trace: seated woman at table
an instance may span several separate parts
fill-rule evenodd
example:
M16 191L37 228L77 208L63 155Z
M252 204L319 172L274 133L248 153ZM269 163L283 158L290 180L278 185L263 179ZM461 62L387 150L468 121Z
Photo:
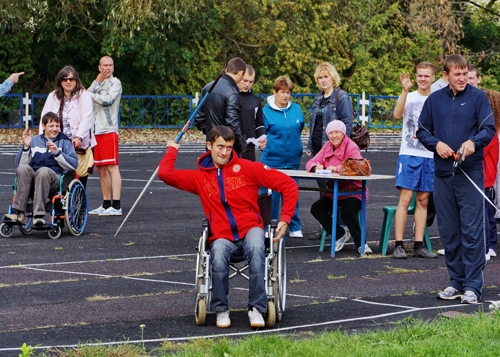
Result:
M353 158L360 159L362 158L359 147L346 135L346 126L341 120L334 120L327 125L326 131L329 141L325 143L319 152L305 165L308 172L315 172L318 170L328 170L335 174L339 172L345 158ZM338 196L338 206L340 210L341 217L348 229L344 229L341 225L337 225L336 232L337 239L336 244L335 251L340 251L352 235L355 244L361 254L361 230L358 218L358 213L362 205L361 199L361 194L349 196ZM311 210L311 214L317 219L328 234L332 234L332 216L333 196L333 192L323 192L321 198L312 205ZM357 180L341 180L338 185L339 191L361 191L362 187L361 181ZM365 244L365 254L370 254L373 252L367 244ZM333 182L327 181L328 188L333 188Z

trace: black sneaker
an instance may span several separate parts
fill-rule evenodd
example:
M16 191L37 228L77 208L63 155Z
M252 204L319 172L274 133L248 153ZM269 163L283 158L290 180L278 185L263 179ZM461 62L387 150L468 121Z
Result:
M393 258L396 259L407 259L407 256L405 250L403 246L397 246L394 250L393 254Z
M426 258L430 259L439 257L437 256L439 255L428 251L425 247L420 247L422 248L414 249L413 252L413 257Z

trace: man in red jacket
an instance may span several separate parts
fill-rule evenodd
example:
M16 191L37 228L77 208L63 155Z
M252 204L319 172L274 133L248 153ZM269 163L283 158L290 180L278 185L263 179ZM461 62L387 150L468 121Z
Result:
M158 177L167 184L182 190L198 195L209 223L210 234L208 241L211 246L210 258L212 267L212 296L209 309L217 312L217 326L222 328L231 327L227 294L229 290L229 261L232 256L244 256L249 262L249 292L248 313L251 327L263 327L265 323L262 314L267 313L267 299L264 280L265 258L264 228L257 201L259 187L263 186L279 192L283 195L283 207L275 241L279 241L285 232L294 213L298 197L298 188L294 180L282 173L257 162L240 159L233 150L235 135L230 128L223 126L216 126L209 132L207 146L209 151L198 159L198 170L175 170L174 166L180 146L172 140L167 143L168 150L160 164Z

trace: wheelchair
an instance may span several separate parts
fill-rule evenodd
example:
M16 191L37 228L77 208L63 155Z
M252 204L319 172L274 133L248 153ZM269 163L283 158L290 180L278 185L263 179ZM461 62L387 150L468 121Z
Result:
M267 312L264 318L266 327L270 328L274 327L276 321L281 321L285 310L286 294L286 259L285 242L282 238L279 243L274 243L273 239L277 224L276 220L270 220L271 210L271 197L269 194L259 195L259 204L261 211L261 215L264 219L265 225L268 230L268 237L265 238L265 272L264 277L267 296ZM207 308L210 304L212 286L211 281L210 250L207 245L208 233L208 221L205 217L202 224L203 228L203 232L198 244L198 250L196 268L196 283L195 318L196 325L200 326L205 325ZM243 257L236 259L231 259L229 267L230 272L229 279L233 278L239 275L248 280L250 279L245 273L248 268L248 263ZM242 267L240 262L244 262Z
M69 232L75 236L80 236L84 231L87 222L88 214L88 202L85 189L75 173L69 172L61 175L59 182L59 189L50 199L46 206L46 212L50 214L49 219L44 226L37 227L32 225L33 221L33 203L30 197L27 204L26 213L27 222L24 226L17 222L8 220L2 217L2 222L0 226L0 232L1 236L7 238L13 235L15 226L19 226L19 229L24 236L29 235L34 230L46 231L48 236L52 239L58 239L61 235L63 226L66 226ZM13 188L15 197L17 189L15 180ZM12 205L9 205L8 214L13 213Z

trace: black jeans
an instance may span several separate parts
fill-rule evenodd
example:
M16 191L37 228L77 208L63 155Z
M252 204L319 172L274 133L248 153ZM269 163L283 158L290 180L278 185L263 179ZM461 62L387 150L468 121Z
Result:
M349 197L345 199L338 200L338 206L340 208L340 216L349 229L350 233L353 238L355 245L359 248L361 244L361 230L358 218L358 213L361 208L362 204L359 199L353 197ZM320 223L326 231L330 234L332 233L332 212L333 200L327 197L323 196L311 206L311 213ZM337 225L336 233L337 239L343 236L345 232L343 228L339 225Z

